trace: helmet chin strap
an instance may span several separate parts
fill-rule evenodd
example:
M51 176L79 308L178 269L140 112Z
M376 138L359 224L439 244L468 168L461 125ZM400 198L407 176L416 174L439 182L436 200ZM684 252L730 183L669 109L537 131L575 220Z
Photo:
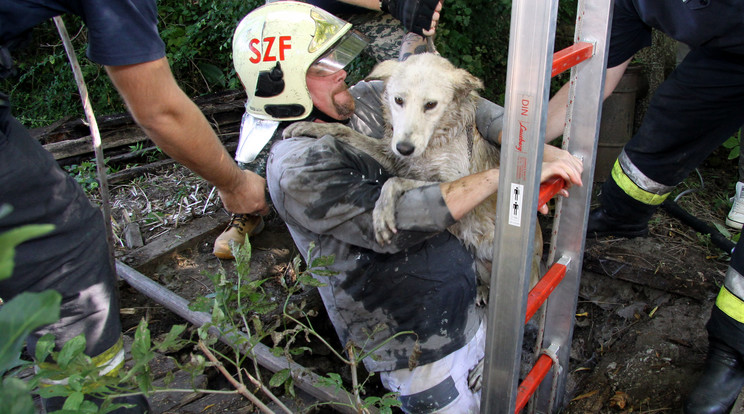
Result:
M349 123L349 119L343 120L338 120L331 117L317 108L314 105L312 110L308 117L304 119L304 121L311 122L318 120L330 123L334 122L338 123L347 124Z

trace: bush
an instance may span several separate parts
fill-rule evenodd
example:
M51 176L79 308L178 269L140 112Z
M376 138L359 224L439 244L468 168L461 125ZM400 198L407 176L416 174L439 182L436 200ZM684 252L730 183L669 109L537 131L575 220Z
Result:
M237 89L241 87L232 65L231 42L234 29L245 14L263 4L263 0L193 0L189 1L163 0L158 2L161 35L165 41L167 55L176 78L186 93L192 97L228 89ZM467 69L485 82L484 97L503 105L508 52L511 2L507 0L454 0L446 3L436 38L438 51L458 66ZM20 74L13 78L0 81L0 91L10 92L15 116L29 128L44 126L64 117L84 117L79 96L65 52L53 22L49 21L33 30L30 46L14 53ZM87 35L79 18L67 14L64 19L80 62L96 116L125 112L125 106L101 67L85 58ZM559 4L558 40L564 27L573 27L576 5L576 0L565 0ZM369 62L362 61L351 66L349 79L360 79L370 67ZM566 46L565 41L556 40L556 48Z

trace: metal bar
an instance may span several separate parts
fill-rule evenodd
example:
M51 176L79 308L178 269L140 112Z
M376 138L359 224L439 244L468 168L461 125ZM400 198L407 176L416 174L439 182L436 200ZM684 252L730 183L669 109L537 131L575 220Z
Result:
M548 355L542 354L533 367L518 387L518 394L516 404L515 413L519 413L524 407L539 386L547 375L553 365L553 360Z
M587 42L578 42L554 54L553 58L552 71L551 76L553 77L592 57L594 52L594 44Z
M494 255L490 291L484 367L484 384L482 398L481 413L512 414L515 409L526 307L537 218L536 210L540 180L538 168L542 163L543 147L547 115L552 57L554 45L558 0L552 0L549 5L545 2L519 1L513 3L512 9L503 137L502 143L500 184L501 194L498 200L494 246Z
M525 321L527 323L548 298L553 291L563 279L566 273L566 269L570 259L566 258L562 258L559 262L554 264L529 293Z
M568 367L570 346L562 346L570 344L573 333L585 239L585 231L588 219L603 97L605 69L607 58L606 48L609 39L613 0L580 0L578 4L575 43L584 42L594 44L594 57L571 68L570 85L566 126L563 137L563 148L584 160L584 168L582 179L584 186L571 188L571 197L557 199L548 263L552 263L556 257L565 257L570 259L564 279L555 289L546 303L543 348L552 343L561 345L557 355L561 367ZM556 381L545 381L538 389L536 405L536 411L542 413L548 412L563 405L567 368ZM550 404L551 394L555 395L555 405Z
M354 398L344 390L334 387L320 385L320 377L316 374L296 363L285 358L274 356L268 347L259 342L253 345L247 334L236 328L225 327L220 333L214 325L209 332L220 336L220 341L231 347L238 346L241 353L257 360L259 364L273 372L290 367L292 377L299 388L321 401L331 402L330 407L339 412L349 414L356 414L360 412L350 404ZM118 273L123 280L143 294L187 321L198 327L212 322L211 314L193 311L188 308L189 302L151 279L119 261L115 261ZM374 407L369 407L370 413L374 414L378 412Z

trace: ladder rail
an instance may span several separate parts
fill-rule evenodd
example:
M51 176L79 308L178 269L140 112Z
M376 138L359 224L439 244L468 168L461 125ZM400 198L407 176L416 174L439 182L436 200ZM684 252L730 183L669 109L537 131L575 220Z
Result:
M555 289L546 303L542 347L546 348L556 343L563 344L556 352L560 367L568 367L583 260L586 227L588 222L599 131L604 92L605 74L612 16L613 0L580 0L578 5L575 43L586 42L594 44L594 54L592 58L571 68L569 99L569 107L563 141L563 148L573 154L583 158L584 170L582 177L584 187L573 187L569 198L561 198L557 201L548 260L551 264L556 257L571 259L564 279ZM562 375L558 376L557 384L542 383L537 391L536 412L547 412L549 408L549 395L555 389L559 407L565 391L567 368ZM562 229L567 229L569 237L558 237ZM581 231L571 231L577 228Z
M531 267L535 228L537 222L536 209L540 179L537 169L542 162L544 136L546 127L552 57L556 25L534 23L556 21L558 0L552 0L549 8L542 2L523 1L513 3L511 21L504 124L501 155L500 196L497 203L496 231L494 239L494 255L488 313L481 412L512 414L516 404L520 358L513 355L521 355L528 286Z

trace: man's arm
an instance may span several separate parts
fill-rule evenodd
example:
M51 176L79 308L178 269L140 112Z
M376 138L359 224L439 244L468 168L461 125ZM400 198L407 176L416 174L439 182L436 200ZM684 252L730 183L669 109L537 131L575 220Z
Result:
M185 94L177 84L173 76L166 58L162 58L154 61L124 66L107 66L106 70L113 83L123 98L135 120L158 146L170 156L190 169L217 187L226 209L234 213L266 213L268 209L265 198L265 180L253 172L241 170L229 155L200 110Z
M548 115L545 140L549 142L562 135L564 131L569 87L569 83L567 83L549 100L548 111ZM631 59L629 59L619 65L606 70L604 94L603 99L605 99L613 92L623 75Z

